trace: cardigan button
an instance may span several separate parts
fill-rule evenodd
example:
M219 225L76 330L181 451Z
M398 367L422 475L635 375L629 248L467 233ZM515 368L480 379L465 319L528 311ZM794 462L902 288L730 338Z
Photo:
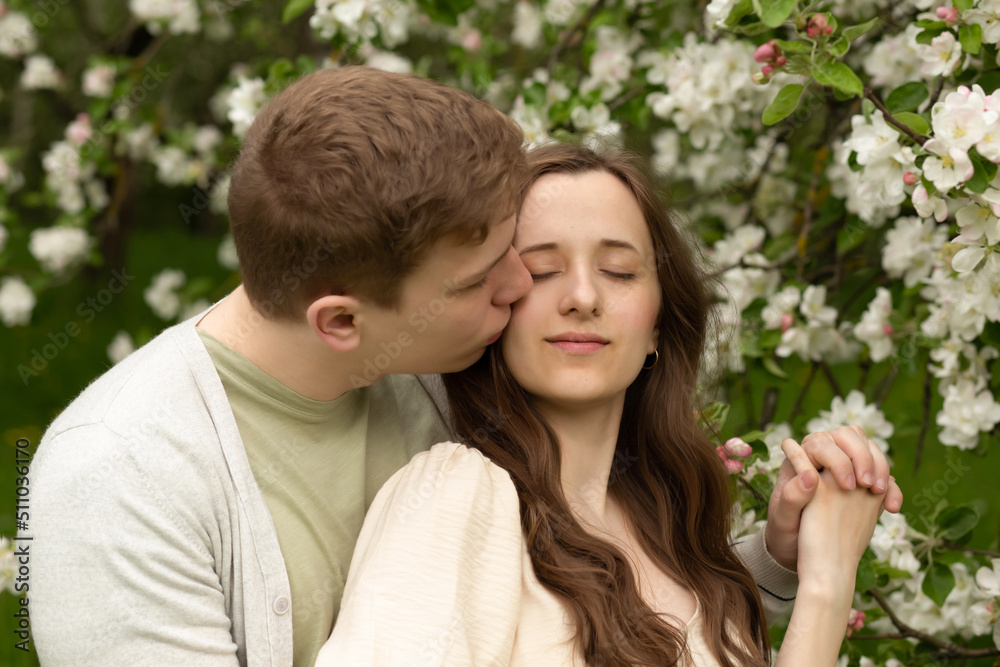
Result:
M281 596L276 598L273 604L273 609L276 614L282 615L287 613L290 607L290 603L289 599L285 596Z

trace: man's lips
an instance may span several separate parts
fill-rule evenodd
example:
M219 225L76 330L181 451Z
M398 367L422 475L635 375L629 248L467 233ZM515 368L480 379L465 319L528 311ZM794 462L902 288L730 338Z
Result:
M606 339L598 335L594 334L571 332L566 332L547 338L547 342L564 352L570 353L581 354L593 353L602 349L610 343Z

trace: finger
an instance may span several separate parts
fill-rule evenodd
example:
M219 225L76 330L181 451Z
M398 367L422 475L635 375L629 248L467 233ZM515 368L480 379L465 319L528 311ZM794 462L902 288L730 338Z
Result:
M886 456L872 439L866 439L872 458L874 466L873 465L874 482L871 486L871 490L876 493L883 493L887 490L890 473L888 460Z
M829 469L840 487L847 490L855 488L857 484L854 464L850 452L860 450L852 438L857 438L857 434L852 429L845 429L850 435L840 434L840 444L834 437L832 433L823 431L808 434L802 441L802 447L817 469ZM866 456L870 457L865 443ZM842 446L847 443L847 452Z
M781 448L797 475L808 470L816 470L816 469L803 447L799 445L796 441L790 438L785 438L781 444Z
M894 477L890 476L888 485L889 487L884 498L884 508L891 513L898 513L901 509L903 501L903 495Z
M784 485L778 497L778 504L769 512L769 520L775 521L775 528L781 533L794 533L798 528L802 510L814 496L818 486L819 474L811 466Z

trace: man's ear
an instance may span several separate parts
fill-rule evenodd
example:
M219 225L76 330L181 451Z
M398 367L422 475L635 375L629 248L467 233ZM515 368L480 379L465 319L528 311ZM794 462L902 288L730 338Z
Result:
M358 299L345 295L328 295L313 301L307 309L307 319L314 333L330 348L339 352L346 352L356 349L360 343L362 319L360 314L362 309Z

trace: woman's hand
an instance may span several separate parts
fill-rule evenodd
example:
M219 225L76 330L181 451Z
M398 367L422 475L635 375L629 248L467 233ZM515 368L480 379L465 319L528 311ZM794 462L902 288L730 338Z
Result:
M807 469L801 465L797 468L787 459L782 465L770 500L765 537L768 551L777 562L789 570L797 570L799 524L803 508L812 500L815 484L806 486L800 474L803 470L828 469L842 489L870 488L876 493L885 493L885 507L887 511L898 512L902 504L902 493L889 472L888 460L873 441L868 440L862 427L853 425L839 427L830 432L822 431L808 434L802 439L801 446L811 464Z
M803 510L799 529L797 570L799 575L799 588L810 592L831 595L833 599L850 601L853 596L857 566L872 536L876 522L884 508L885 493L863 488L845 490L840 487L829 470L817 473L804 450L792 438L782 441L782 449L804 483L811 486L812 476L817 475L815 494Z

